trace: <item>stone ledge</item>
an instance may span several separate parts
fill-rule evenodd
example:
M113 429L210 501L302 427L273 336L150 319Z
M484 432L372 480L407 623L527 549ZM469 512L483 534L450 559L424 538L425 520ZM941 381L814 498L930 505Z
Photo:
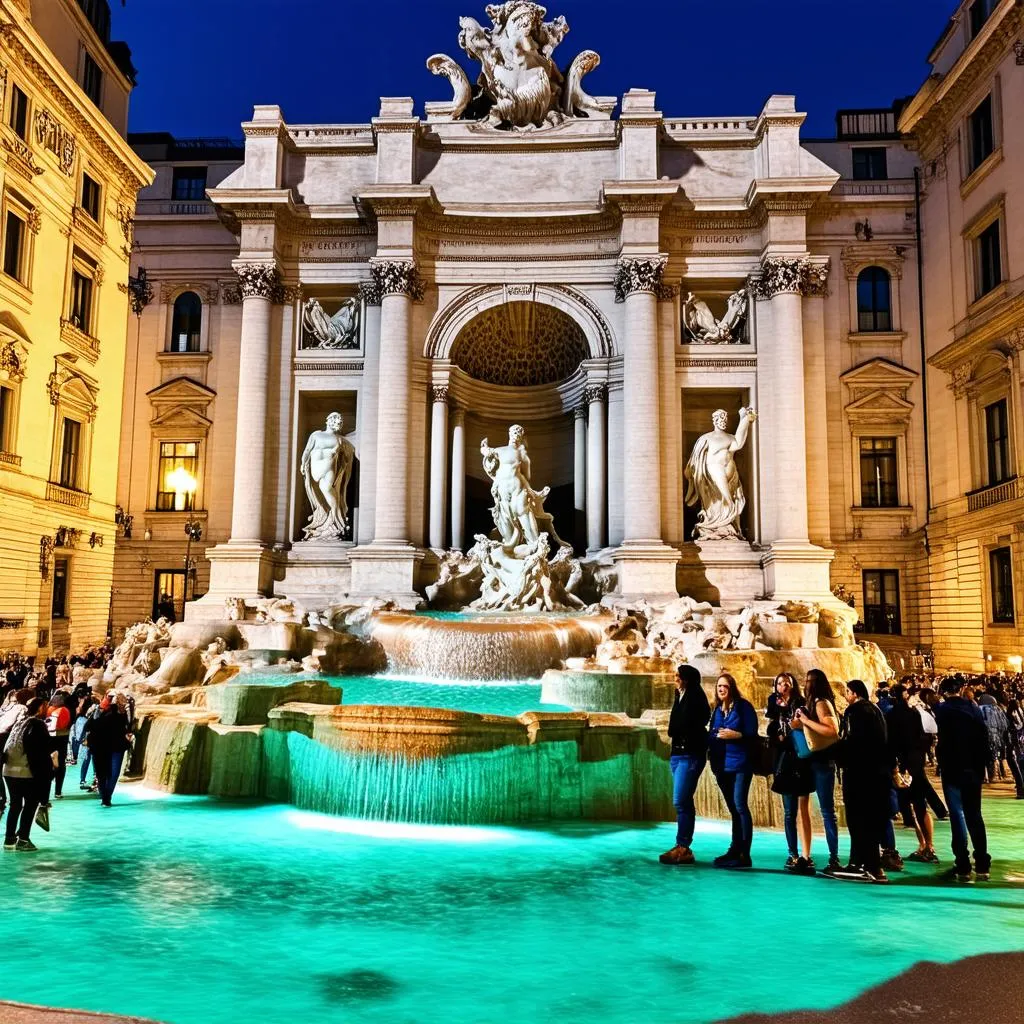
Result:
M5 1024L160 1024L158 1022L138 1017L128 1017L68 1009L51 1008L28 1004L0 1000L0 1020Z

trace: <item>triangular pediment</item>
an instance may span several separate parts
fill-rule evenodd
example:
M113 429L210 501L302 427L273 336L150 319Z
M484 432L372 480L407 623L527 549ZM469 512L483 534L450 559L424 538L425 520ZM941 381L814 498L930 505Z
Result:
M150 421L152 427L174 428L194 432L198 432L205 436L213 421L194 408L177 406L166 409L155 416Z
M207 404L216 397L216 392L200 382L188 377L176 377L161 384L147 392L147 396L153 404L165 404L181 402L194 403L198 402Z
M880 414L889 413L902 417L908 415L913 408L913 404L903 398L888 391L878 389L865 394L845 407L848 414L872 412Z
M216 391L189 377L176 377L147 392L154 414L150 422L153 427L181 430L206 435L213 422L206 413L210 404L216 396Z
M881 357L876 357L845 372L840 378L847 386L861 388L878 388L905 389L919 377L918 372Z

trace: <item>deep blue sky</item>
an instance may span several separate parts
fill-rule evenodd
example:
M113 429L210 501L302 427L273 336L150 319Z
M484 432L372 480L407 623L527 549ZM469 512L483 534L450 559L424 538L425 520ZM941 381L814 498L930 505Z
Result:
M418 114L425 100L450 98L449 86L425 70L424 59L438 50L463 59L457 44L459 15L472 15L486 25L485 0L395 0L370 4L361 0L127 0L126 6L111 0L115 38L126 40L132 49L140 83L132 98L130 128L134 131L167 130L181 136L240 135L239 126L257 103L279 103L290 122L364 122L377 113L379 95L414 96ZM886 106L896 97L914 92L927 75L926 57L956 4L953 0L665 0L551 0L548 17L564 13L572 29L555 54L563 67L582 49L597 49L603 63L584 83L591 94L620 96L630 86L655 89L659 108L670 116L756 115L769 93L795 93L799 109L809 114L803 137L832 136L837 107Z

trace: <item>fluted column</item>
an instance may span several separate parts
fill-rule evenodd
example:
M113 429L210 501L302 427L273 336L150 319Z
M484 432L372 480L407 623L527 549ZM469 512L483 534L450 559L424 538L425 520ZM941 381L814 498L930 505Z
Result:
M446 385L435 385L432 389L432 412L431 416L429 520L428 538L430 547L436 550L444 548L448 442L448 408L449 390Z
M416 267L412 261L383 259L371 261L371 272L381 294L381 316L379 362L379 393L383 398L378 407L377 465L387 471L377 473L374 545L409 545L409 476L410 464L409 431L411 407L411 302L417 287Z
M465 442L465 408L456 404L451 411L452 428L451 479L451 545L453 549L462 550L464 545L465 494L466 453Z
M607 496L606 473L606 416L607 388L604 384L587 386L584 395L588 415L586 435L586 477L587 547L590 552L598 550L605 546Z
M625 436L624 494L625 516L624 543L659 543L661 538L661 482L659 416L659 359L657 325L657 292L661 285L665 258L657 256L624 259L620 262L615 282L617 297L626 304L623 372Z
M586 480L587 442L587 408L585 402L576 406L573 411L574 423L574 508L580 514L585 511L587 488Z
M360 283L360 291L365 315L364 330L364 365L359 414L360 425L359 472L360 492L357 543L361 545L368 544L373 540L376 503L378 411L379 395L379 356L381 313L381 294L374 281Z
M264 500L268 385L272 296L281 284L275 263L239 263L235 268L239 281L242 298L241 336L238 387L231 537L233 543L259 543L262 539L262 523Z

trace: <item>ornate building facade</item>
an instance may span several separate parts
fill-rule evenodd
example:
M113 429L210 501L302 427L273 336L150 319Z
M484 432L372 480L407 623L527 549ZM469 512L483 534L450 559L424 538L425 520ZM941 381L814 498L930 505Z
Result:
M127 46L110 40L107 0L0 0L0 236L3 242L0 287L0 648L41 655L100 644L108 633L115 535L123 519L117 512L115 490L134 208L137 191L152 179L149 170L123 139L134 74Z
M118 625L154 612L184 567L184 519L200 518L206 525L191 614L219 614L227 597L273 592L315 602L374 594L412 602L438 572L439 554L490 530L490 483L475 452L517 422L528 431L534 481L552 487L547 503L560 532L623 595L685 593L730 603L759 597L825 599L836 589L856 601L868 632L905 651L926 639L925 460L914 155L898 134L895 110L843 112L835 140L803 140L794 98L775 95L755 117L673 118L658 110L654 93L634 88L617 100L584 94L585 50L534 111L498 84L478 96L441 54L428 66L453 80L454 98L416 113L411 99L382 98L379 114L366 124L293 125L276 106L255 108L237 165L177 148L142 201L137 228L155 299L141 314L138 362L127 376L120 498L138 525L118 551ZM684 465L720 407L735 431L738 411L752 406L758 418L736 460L746 499L734 539L695 539L698 509L684 505ZM301 465L306 438L336 410L355 451L345 530L331 540L304 538L312 508ZM191 500L165 482L182 461L199 482ZM189 165L208 171L206 198L182 192Z

